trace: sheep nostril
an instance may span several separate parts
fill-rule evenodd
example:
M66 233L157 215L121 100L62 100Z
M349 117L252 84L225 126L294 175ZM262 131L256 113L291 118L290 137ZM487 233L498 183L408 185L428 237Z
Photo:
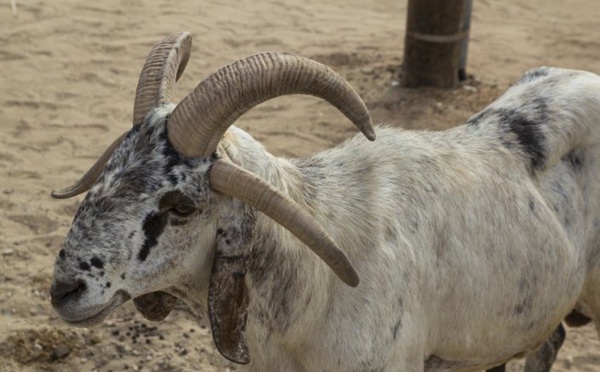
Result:
M86 288L86 286L83 280L80 279L72 282L66 282L58 281L53 283L50 289L51 300L53 305L57 305L66 301L72 298L81 294Z

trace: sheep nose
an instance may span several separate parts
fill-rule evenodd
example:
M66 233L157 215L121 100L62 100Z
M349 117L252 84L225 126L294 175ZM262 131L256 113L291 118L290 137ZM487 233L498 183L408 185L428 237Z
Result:
M50 292L52 305L56 306L61 304L77 296L81 295L86 288L86 286L83 280L79 279L71 282L56 281L51 285Z

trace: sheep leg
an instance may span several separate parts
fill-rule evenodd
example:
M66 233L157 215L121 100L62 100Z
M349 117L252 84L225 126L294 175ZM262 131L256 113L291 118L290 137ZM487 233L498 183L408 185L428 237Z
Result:
M549 372L566 337L566 331L562 324L559 325L549 339L537 348L534 352L527 356L525 365L524 372Z
M563 325L561 323L556 329L549 339L531 354L527 356L524 372L549 372L566 337L566 331ZM571 327L580 327L589 323L592 320L576 310L573 310L570 314L565 317L565 323Z
M533 352L527 356L525 365L524 372L549 372L557 356L558 352L564 341L566 336L566 332L562 324L559 325L548 339ZM487 372L506 372L506 365L504 364L485 371Z

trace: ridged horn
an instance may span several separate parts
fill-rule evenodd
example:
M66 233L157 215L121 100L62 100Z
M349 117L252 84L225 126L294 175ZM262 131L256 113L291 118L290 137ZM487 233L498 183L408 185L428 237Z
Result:
M328 67L315 61L287 53L277 52L265 52L239 60L220 69L199 84L173 111L167 126L169 139L177 151L188 157L208 156L212 154L227 128L243 114L257 104L279 96L290 94L307 94L322 98L337 108L357 126L368 139L375 140L375 134L369 113L362 99L344 79Z
M183 72L189 59L192 39L188 32L181 32L170 35L155 45L149 54L144 65L137 85L133 117L133 126L141 125L148 111L160 104L168 102L176 82ZM72 197L89 190L101 173L112 154L121 143L127 133L124 133L110 145L87 173L77 181L74 185L52 192L51 197L60 199Z
M139 78L134 105L133 124L137 125L142 123L148 111L163 103L169 102L174 88L177 81L181 76L186 66L190 56L192 40L190 33L186 32L181 32L170 35L154 46L146 60Z
M295 202L268 183L259 177L230 162L222 160L216 160L212 166L210 173L210 185L213 190L237 199L257 209L288 230L318 255L337 275L343 281L347 284L354 287L359 284L359 278L355 270L344 253L319 224L315 222L313 217Z
M125 132L112 143L105 151L96 162L76 183L71 186L50 192L52 197L58 199L66 199L80 194L89 190L95 182L103 170L105 165L112 155L115 150L121 143L128 133L129 132Z

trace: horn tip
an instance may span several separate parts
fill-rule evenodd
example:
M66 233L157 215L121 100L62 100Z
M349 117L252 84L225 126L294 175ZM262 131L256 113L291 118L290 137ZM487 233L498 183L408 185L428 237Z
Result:
M60 194L55 193L57 192L52 191L50 194L50 196L54 199L62 199L62 196L61 198Z
M348 285L352 287L356 287L360 284L360 279L357 273L352 268L351 272L347 273L349 275L347 275L341 279Z
M53 190L50 194L51 197L55 199L63 199L67 197L62 193L59 191Z
M371 141L375 141L376 138L376 134L371 122L369 121L368 125L364 126L362 131L366 138Z
M51 197L55 199L66 199L75 196L79 194L84 191L75 192L71 189L68 188L66 189L53 190L50 194Z

